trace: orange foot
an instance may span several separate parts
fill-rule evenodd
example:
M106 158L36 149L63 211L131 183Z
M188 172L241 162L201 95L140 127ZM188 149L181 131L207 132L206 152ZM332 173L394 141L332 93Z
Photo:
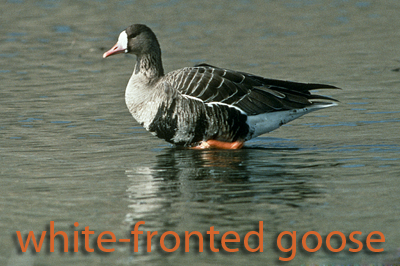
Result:
M226 142L214 140L209 140L207 141L203 141L197 146L193 147L193 149L239 149L243 147L244 143L244 141Z

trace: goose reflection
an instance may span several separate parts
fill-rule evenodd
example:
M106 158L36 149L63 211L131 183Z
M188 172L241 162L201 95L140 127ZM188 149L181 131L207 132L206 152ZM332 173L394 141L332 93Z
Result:
M318 203L324 200L325 192L316 182L318 177L312 169L305 166L308 160L304 156L286 155L297 151L281 149L245 149L232 151L220 150L183 150L170 148L165 150L162 154L157 155L155 161L150 161L139 166L135 166L126 172L132 185L127 190L130 202L129 211L126 217L126 222L132 225L141 220L146 221L147 230L171 230L177 226L192 224L196 228L206 225L229 224L233 226L243 224L253 224L260 220L272 219L279 212Z

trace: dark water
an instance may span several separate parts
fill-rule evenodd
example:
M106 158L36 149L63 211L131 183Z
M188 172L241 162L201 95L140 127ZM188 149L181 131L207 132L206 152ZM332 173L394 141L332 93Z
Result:
M400 2L396 1L242 1L35 1L13 0L0 3L0 164L0 265L275 265L279 257L288 258L292 252L280 252L276 241L280 232L297 231L297 248L294 258L287 265L311 264L400 263L400 196L399 176L400 166L399 121L400 56L398 51ZM145 23L153 28L160 40L166 71L201 62L276 78L308 82L325 82L344 89L323 92L341 100L340 106L307 115L269 134L248 142L242 151L197 151L176 149L145 132L131 117L124 104L124 89L133 69L134 57L121 55L104 60L101 54L114 44L120 31L132 23ZM115 248L114 252L84 252L84 241L79 242L79 252L62 253L61 237L56 237L55 252L50 253L47 238L41 252L18 252L17 230L24 236L31 230L38 236L47 229L53 220L55 231L65 231L72 246L74 230L81 231L88 227L96 233L90 237L90 248L95 247L96 236L105 231L111 231L117 239L127 238L136 223L144 220L137 253L129 243L103 244L107 248ZM341 231L347 238L353 230L362 232L355 238L363 241L363 251L353 253L348 250L357 246L348 242L343 252L332 252L323 244L319 251L310 253L301 248L301 238L307 231L317 231L324 240L331 231ZM263 221L263 252L247 253L243 238L249 231L259 231L259 221ZM181 248L167 255L160 247L160 236L167 231L174 231L180 236ZM190 252L184 253L184 231L199 231L204 237L204 252L197 252L196 237L190 238ZM383 252L369 253L365 243L368 233L379 230L385 237L385 243L372 243L373 248L384 248ZM238 252L228 253L219 245L222 235L229 231L237 232L241 243L228 243L227 248L239 248ZM220 232L216 239L220 252L210 252L210 242L206 235L211 227ZM152 252L147 252L146 231L159 233L152 239ZM164 240L166 248L174 248L174 238L172 234ZM249 238L249 245L253 248L260 244L254 236ZM332 248L340 248L340 239L332 237ZM307 245L314 248L316 243L311 236ZM291 246L287 236L283 243L284 249Z

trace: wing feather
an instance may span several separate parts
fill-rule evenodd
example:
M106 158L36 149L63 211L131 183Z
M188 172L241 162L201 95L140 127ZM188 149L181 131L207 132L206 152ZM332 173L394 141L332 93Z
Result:
M205 103L219 103L231 105L240 109L249 115L255 115L263 113L284 110L289 110L309 106L313 104L312 100L321 100L336 101L336 100L326 96L311 94L309 90L320 89L338 89L330 85L311 83L301 83L288 81L269 79L242 72L238 72L211 66L206 64L202 64L194 67L189 67L168 73L165 78L179 93L202 100Z

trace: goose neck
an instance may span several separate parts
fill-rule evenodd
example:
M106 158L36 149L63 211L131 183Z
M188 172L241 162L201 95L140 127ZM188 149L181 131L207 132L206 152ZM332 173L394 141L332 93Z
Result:
M150 79L150 80L159 78L163 76L164 72L161 60L161 56L155 53L153 54L148 54L138 55L137 57L137 61L135 67L135 74L139 74L139 73Z

